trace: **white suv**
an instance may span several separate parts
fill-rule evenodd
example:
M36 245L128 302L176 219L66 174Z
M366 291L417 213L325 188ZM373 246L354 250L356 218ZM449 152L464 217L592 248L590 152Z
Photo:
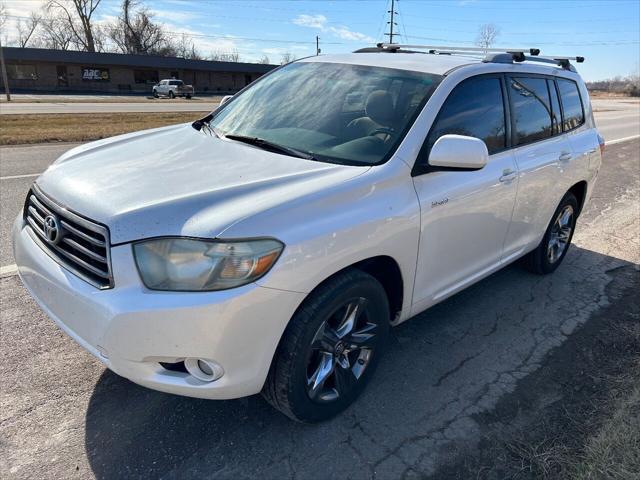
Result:
M592 191L601 162L601 145L585 85L569 61L538 58L516 52L492 55L483 60L448 52L414 53L384 46L369 52L306 58L279 68L254 83L206 117L195 122L118 136L74 148L57 160L34 184L14 228L14 253L23 282L47 314L77 342L115 372L139 384L165 392L211 399L230 399L262 392L269 402L293 419L310 422L327 419L346 408L360 393L374 371L390 327L404 321L519 258L535 273L554 272L567 252L578 216Z

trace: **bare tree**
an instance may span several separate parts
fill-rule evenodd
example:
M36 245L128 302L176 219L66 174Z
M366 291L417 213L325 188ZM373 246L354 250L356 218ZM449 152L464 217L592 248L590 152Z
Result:
M25 20L19 18L16 26L18 38L18 46L22 48L26 47L31 39L32 39L42 20L42 17L36 12L32 12L29 18Z
M8 15L6 7L4 3L0 3L0 29L3 29L7 19L7 15Z
M215 51L210 54L209 59L213 61L237 62L240 62L240 54L235 49L234 51L228 52Z
M66 18L59 14L44 15L41 21L40 28L37 35L34 40L34 44L43 48L59 50L69 50L75 47L74 41L75 37L74 33L68 28L68 23Z
M499 29L496 25L492 24L484 24L480 26L476 40L476 45L486 50L487 50L493 45L499 34Z
M189 39L187 35L182 34L177 42L173 42L173 47L175 50L175 56L193 60L199 60L203 59L203 57L196 47L193 41Z
M102 0L50 0L46 5L47 10L51 13L56 12L61 12L61 16L66 20L67 27L73 32L74 41L81 49L90 52L97 52L100 48L96 27L92 21L92 17Z
M282 54L280 64L281 62L281 65L287 64L292 62L295 60L295 56L291 53L289 52L287 52Z
M261 64L266 64L266 65L270 64L270 60L268 56L265 54L259 61L258 63Z
M161 25L154 22L152 13L145 7L138 7L138 0L123 0L121 14L115 23L107 27L107 34L120 52L131 54L143 54L169 56L176 55L176 48L170 42L166 33Z

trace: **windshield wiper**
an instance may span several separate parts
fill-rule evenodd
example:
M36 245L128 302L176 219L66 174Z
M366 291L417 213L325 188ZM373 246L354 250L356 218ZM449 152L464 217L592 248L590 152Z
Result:
M224 138L246 143L257 147L277 153L280 153L291 156L311 160L316 160L312 155L306 152L289 147L277 144L258 137L254 137L230 134L226 134Z

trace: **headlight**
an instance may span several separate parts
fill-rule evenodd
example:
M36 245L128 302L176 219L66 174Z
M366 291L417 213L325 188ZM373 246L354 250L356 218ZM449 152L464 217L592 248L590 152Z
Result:
M268 272L278 258L284 246L280 241L269 239L238 241L213 241L184 238L162 238L138 242L133 245L135 259L142 281L148 288L156 290L185 291L208 291L229 289L253 282Z

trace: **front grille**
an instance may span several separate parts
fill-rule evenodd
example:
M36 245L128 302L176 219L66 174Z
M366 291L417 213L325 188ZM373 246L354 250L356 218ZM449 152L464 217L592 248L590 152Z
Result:
M105 289L113 287L110 259L109 233L106 227L84 218L57 204L48 198L34 186L27 196L24 211L24 218L32 237L47 254L68 270L97 288Z

